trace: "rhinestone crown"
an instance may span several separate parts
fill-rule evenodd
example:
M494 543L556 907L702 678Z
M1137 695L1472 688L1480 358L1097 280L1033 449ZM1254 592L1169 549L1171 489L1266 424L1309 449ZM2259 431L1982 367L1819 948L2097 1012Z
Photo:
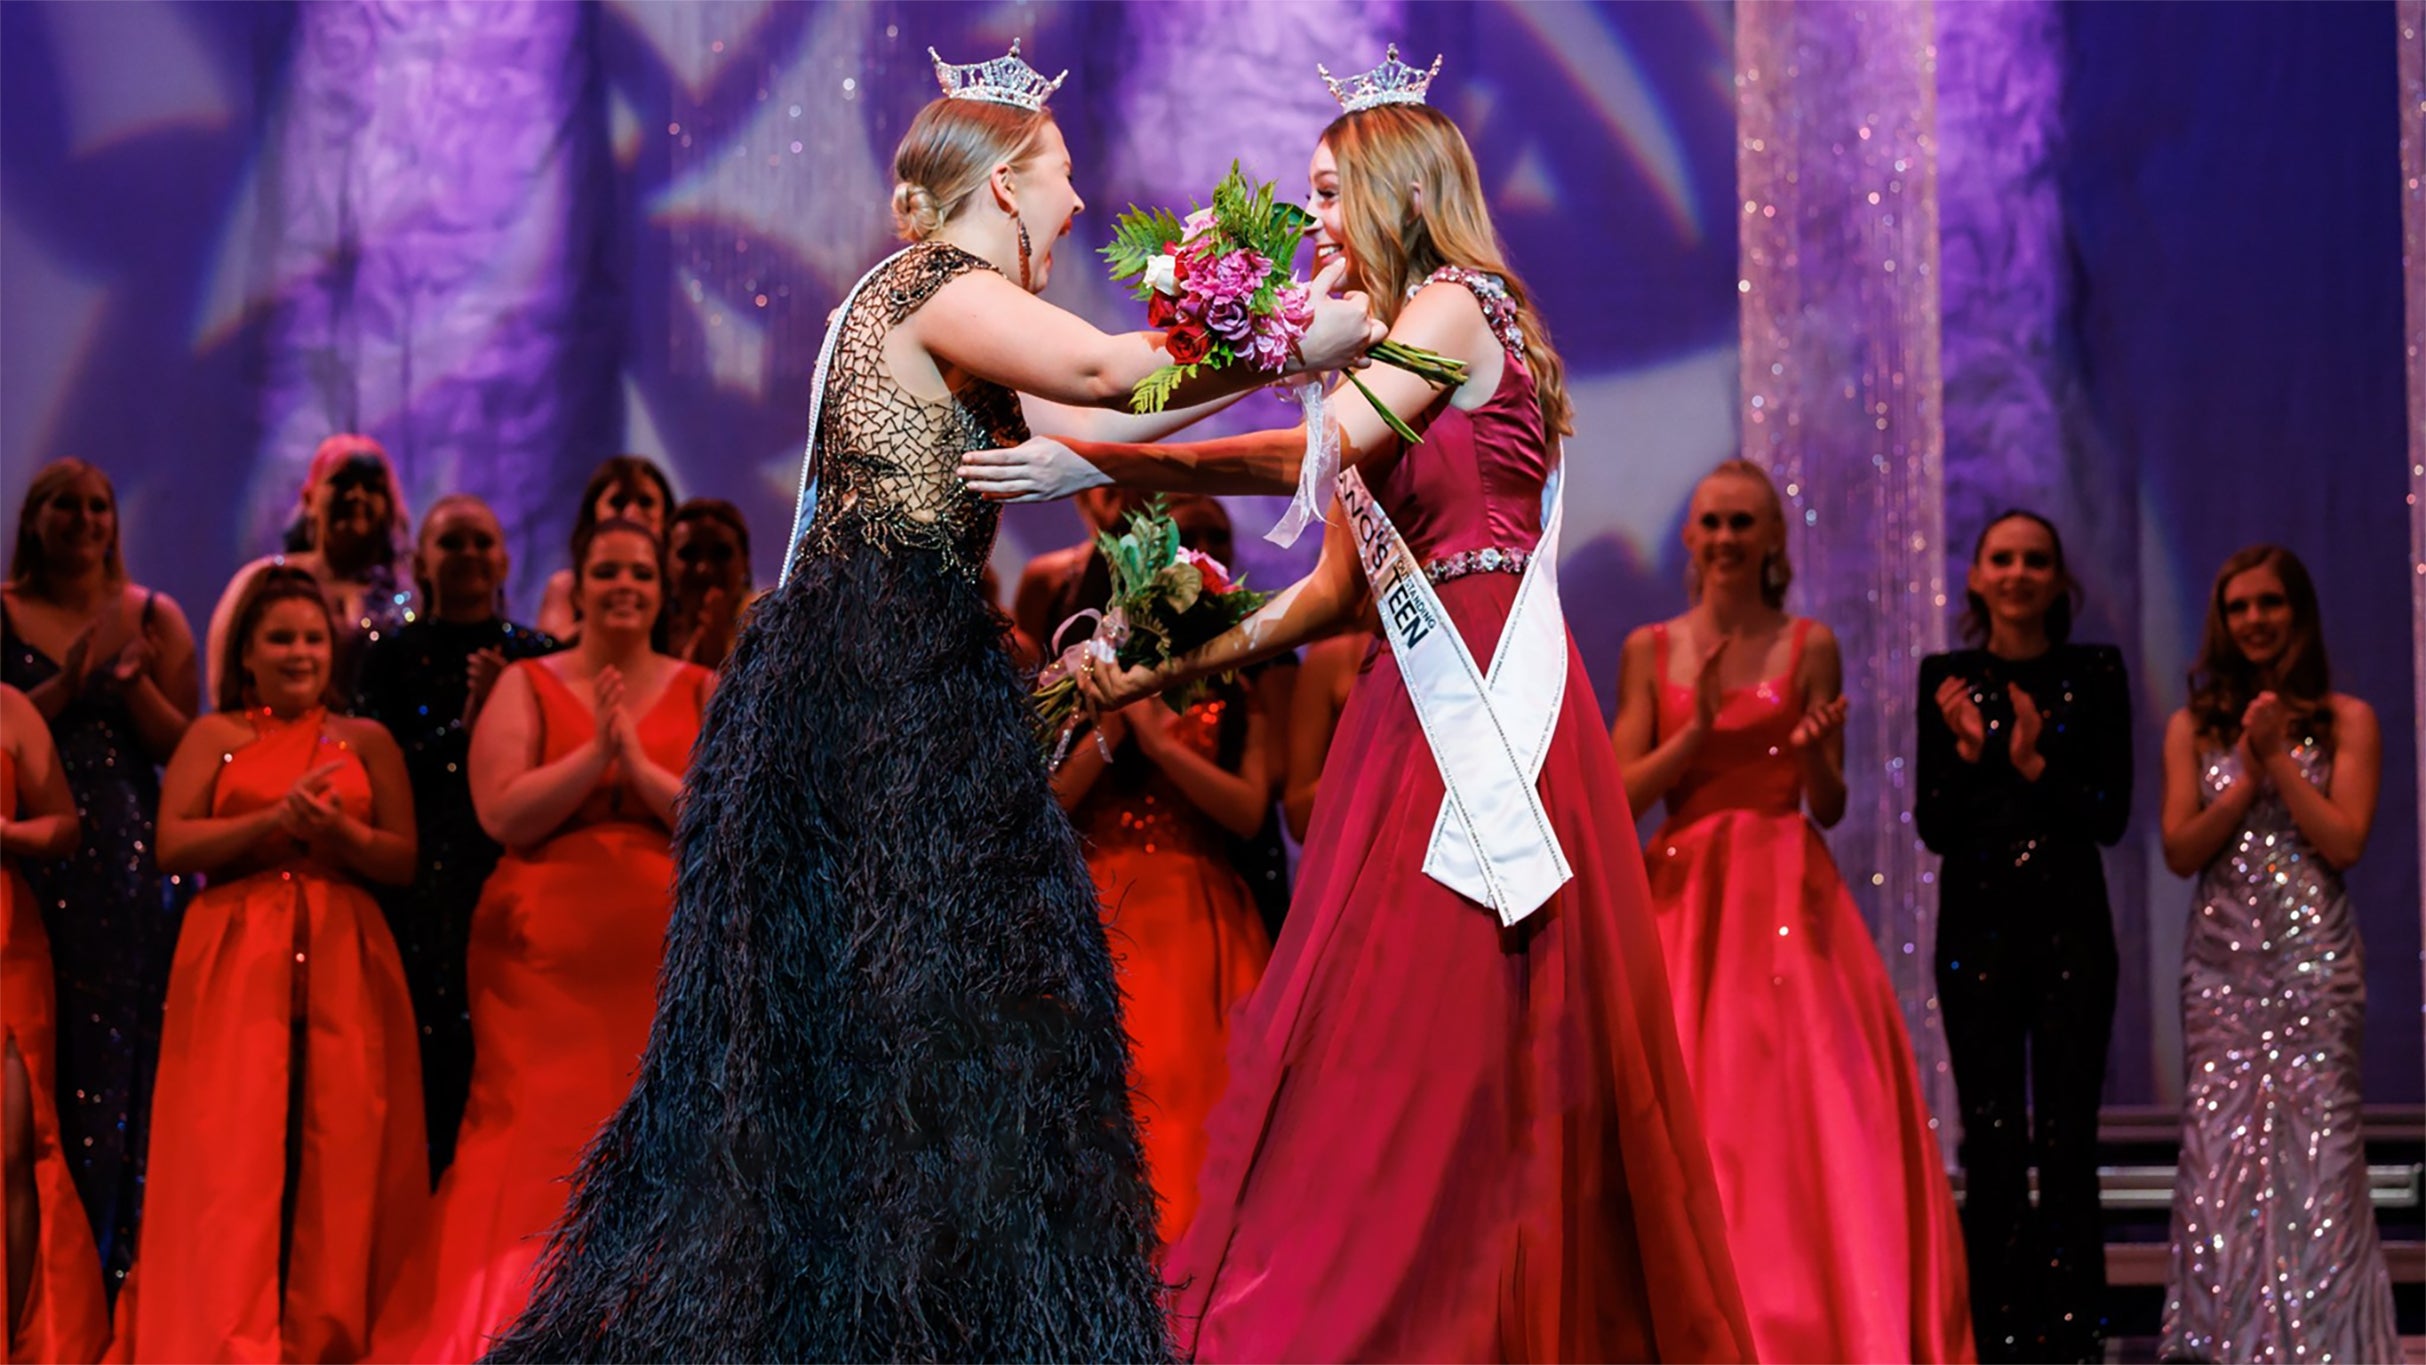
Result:
M1067 69L1049 81L1019 57L1019 40L1014 38L1006 56L968 65L947 64L931 46L929 50L941 90L946 98L976 100L1012 106L1035 112L1039 110L1067 76Z
M1353 112L1385 104L1425 104L1428 86L1441 70L1442 58L1438 56L1428 70L1414 68L1398 60L1398 49L1394 43L1388 46L1384 62L1370 71L1342 80L1333 78L1327 67L1318 64L1318 70L1344 111Z

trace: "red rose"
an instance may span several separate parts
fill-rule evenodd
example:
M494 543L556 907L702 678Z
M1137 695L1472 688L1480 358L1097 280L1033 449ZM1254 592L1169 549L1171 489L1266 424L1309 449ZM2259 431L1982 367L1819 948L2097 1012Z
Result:
M1170 328L1179 321L1180 316L1175 303L1170 297L1157 292L1149 298L1148 325L1157 328Z
M1191 258L1187 253L1180 251L1175 245L1167 250L1174 260L1175 280L1183 282L1191 276Z
M1179 561L1190 565L1198 571L1205 590L1216 595L1226 594L1234 590L1235 586L1221 562L1211 556L1195 550L1183 548L1178 555Z
M1185 365L1195 364L1204 360L1210 349L1209 334L1200 322L1188 322L1171 328L1166 332L1164 345L1174 364Z

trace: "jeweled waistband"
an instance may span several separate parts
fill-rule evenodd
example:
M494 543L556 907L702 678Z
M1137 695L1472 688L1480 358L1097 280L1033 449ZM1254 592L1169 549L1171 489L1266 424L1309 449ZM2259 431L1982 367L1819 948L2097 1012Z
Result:
M1477 573L1503 573L1521 575L1533 556L1527 551L1486 546L1435 559L1424 564L1423 570L1428 579L1436 585Z

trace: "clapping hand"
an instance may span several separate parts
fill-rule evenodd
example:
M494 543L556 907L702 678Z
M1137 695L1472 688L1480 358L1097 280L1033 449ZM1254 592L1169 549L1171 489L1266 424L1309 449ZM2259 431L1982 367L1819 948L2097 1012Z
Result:
M158 652L146 633L138 629L116 653L107 672L107 679L111 686L122 688L133 685L152 668Z
M2252 757L2260 763L2278 754L2288 751L2290 710L2276 691L2260 691L2247 706L2241 719L2243 735Z
M1942 681L1935 694L1935 701L1955 738L1957 755L1965 762L1978 763L1984 750L1985 726L1983 718L1971 693L1969 681L1957 676L1950 676Z
M73 638L62 660L60 673L69 697L80 695L91 681L94 643L100 623L96 619L82 627Z
M2017 685L2009 683L2007 690L2013 706L2014 723L2009 740L2009 754L2014 767L2025 779L2035 781L2045 768L2045 759L2037 750L2044 726L2043 714L2028 693Z
M632 730L625 707L626 687L619 669L609 666L600 669L593 682L594 715L596 727L595 739L599 749L610 761L625 758L629 752Z
M1721 661L1730 644L1729 637L1722 637L1707 649L1696 672L1694 684L1695 707L1693 724L1697 734L1706 735L1714 728L1723 702L1724 689L1721 684Z
M507 665L502 649L491 646L473 652L467 659L466 670L467 691L462 720L467 727L473 723Z
M342 761L331 761L314 767L297 779L276 807L278 824L294 840L314 850L336 829L343 816L342 809L330 789L334 775L343 767Z
M1848 699L1841 695L1811 707L1793 729L1789 742L1796 750L1805 751L1814 749L1842 729L1848 712Z

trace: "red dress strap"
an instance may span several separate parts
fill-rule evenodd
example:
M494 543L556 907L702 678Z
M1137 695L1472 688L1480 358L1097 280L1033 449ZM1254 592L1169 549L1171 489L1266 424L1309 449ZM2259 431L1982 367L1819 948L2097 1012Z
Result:
M1815 623L1811 618L1797 618L1793 621L1789 662L1784 681L1786 688L1799 692L1802 687L1801 670L1810 631Z

